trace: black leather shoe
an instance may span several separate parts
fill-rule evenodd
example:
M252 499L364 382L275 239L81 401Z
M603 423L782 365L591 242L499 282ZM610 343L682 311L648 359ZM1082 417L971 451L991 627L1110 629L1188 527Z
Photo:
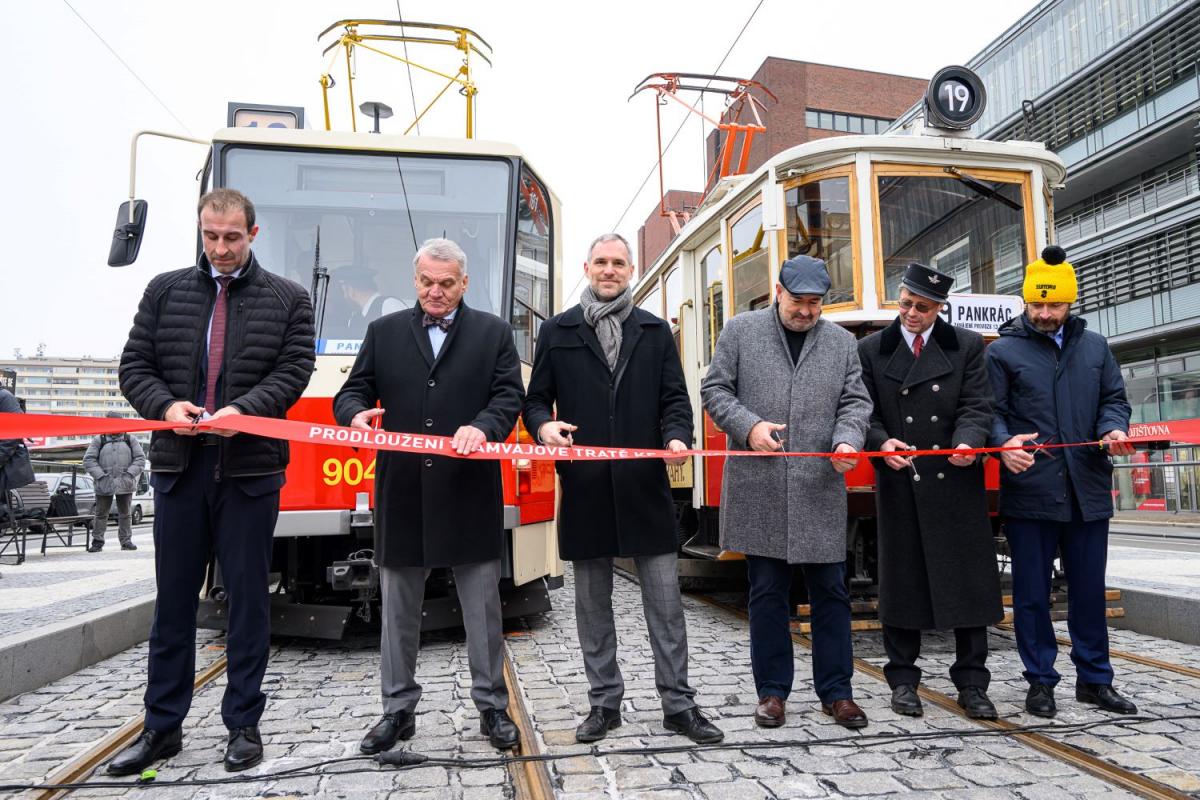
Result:
M102 552L104 543L96 540L92 540L87 548L87 552L92 553Z
M592 706L589 715L576 729L576 741L587 743L598 741L605 738L608 731L620 727L622 723L621 715L619 710L609 709L599 706Z
M891 699L891 708L897 714L914 717L923 717L923 706L915 685L909 684L902 684L897 686L892 690Z
M975 719L993 720L999 718L996 709L983 688L975 686L965 686L960 690L957 700L958 705L965 710L967 717Z
M224 761L225 771L230 772L240 771L253 767L262 761L263 755L263 750L260 733L257 726L247 726L230 730Z
M172 731L164 732L144 730L137 740L120 753L108 764L106 771L108 775L121 776L140 773L155 762L178 754L182 748L182 730L178 728Z
M121 544L121 550L132 551L138 549L135 543L130 542L126 542Z
M1057 709L1054 697L1054 688L1045 684L1036 683L1031 685L1027 693L1025 704L1027 712L1036 716L1050 718L1055 717Z
M1076 699L1081 702L1096 705L1104 710L1122 714L1137 714L1137 708L1135 704L1122 696L1109 684L1092 684L1081 682L1076 684Z
M519 742L519 732L515 724L508 715L505 709L489 709L482 712L480 723L480 733L488 737L492 746L500 750L514 748Z
M400 711L383 715L380 719L368 732L360 744L360 752L370 755L389 750L394 746L397 741L410 739L415 734L415 715L411 712Z
M697 706L684 711L664 716L663 725L666 730L684 735L693 741L700 744L716 743L722 741L724 737L723 732L704 716Z

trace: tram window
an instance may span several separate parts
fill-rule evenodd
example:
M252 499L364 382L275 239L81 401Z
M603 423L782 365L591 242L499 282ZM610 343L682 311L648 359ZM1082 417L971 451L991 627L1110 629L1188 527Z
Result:
M761 206L757 204L730 226L733 269L733 313L762 308L770 304L773 286L769 257L768 241L763 232Z
M710 363L715 343L723 327L724 316L723 295L723 263L720 247L716 246L708 251L701 260L701 271L704 283L702 333L704 342L703 355L703 364Z
M465 300L474 308L500 314L511 177L510 164L506 160L433 157L229 147L223 151L223 185L241 189L254 201L261 227L253 248L265 268L281 273L307 287L311 287L317 229L320 229L320 263L330 274L321 336L323 352L354 353L366 323L384 309L415 305L412 259L421 241L445 235L464 249L471 278ZM350 271L342 281L338 272L351 267L362 286L351 287Z
M952 175L932 176L878 176L879 223L886 301L896 301L898 294L899 282L907 265L915 260L956 275L952 291L1007 294L1019 292L1025 244L1023 197L1020 184L977 179L961 180Z
M519 357L532 364L536 339L542 323L550 315L551 305L551 225L548 193L542 183L524 166L521 170L518 202L514 294L511 322Z
M792 187L785 192L785 202L787 226L787 254L789 258L798 255L807 255L824 260L833 283L824 303L830 305L855 301L853 246L851 223L850 181L848 176L838 176L813 181Z
M673 324L679 324L680 307L682 302L682 272L676 267L671 267L664 280L665 315L668 321Z
M659 318L663 318L662 307L662 295L660 290L657 286L638 303L638 307L650 313Z

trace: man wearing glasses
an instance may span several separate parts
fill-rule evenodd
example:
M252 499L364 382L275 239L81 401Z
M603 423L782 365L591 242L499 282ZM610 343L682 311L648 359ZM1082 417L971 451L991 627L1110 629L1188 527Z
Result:
M1131 413L1119 367L1105 339L1069 310L1077 295L1076 276L1061 247L1050 246L1027 268L1023 288L1026 312L1004 324L986 354L996 405L990 444L1015 448L1030 442L1101 442L1101 446L1067 447L1036 458L1033 451L1015 450L1002 452L1000 511L1012 555L1014 621L1018 648L1029 685L1025 710L1039 717L1055 716L1054 688L1061 677L1054 667L1058 648L1049 608L1053 562L1058 551L1069 586L1068 625L1077 677L1076 700L1118 713L1136 714L1136 706L1113 689L1104 595L1108 529L1113 510L1110 455L1128 455L1134 451L1126 436Z
M875 462L879 552L880 616L888 661L884 669L892 693L891 706L898 715L921 716L923 712L917 689L922 674L917 664L923 630L954 629L957 658L948 672L959 692L958 703L971 718L995 719L998 713L986 693L989 684L987 626L1002 619L999 579L988 512L982 460L975 455L953 453L985 445L991 429L992 397L984 359L984 343L980 334L952 326L938 317L952 285L953 277L916 263L909 265L901 281L898 316L889 327L859 341L864 382L875 405L866 439L866 449L896 453ZM902 452L911 449L948 450L948 456L906 457Z

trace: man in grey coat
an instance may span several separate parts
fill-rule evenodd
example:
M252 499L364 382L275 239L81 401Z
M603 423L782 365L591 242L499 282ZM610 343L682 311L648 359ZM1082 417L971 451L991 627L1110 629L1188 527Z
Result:
M868 719L851 697L852 656L849 597L845 580L847 497L842 473L854 467L868 427L872 406L865 387L854 335L820 317L822 300L832 284L822 260L798 255L783 264L776 287L776 302L767 308L734 316L724 327L702 386L703 404L715 423L727 434L729 450L837 452L833 458L733 457L725 460L720 517L722 547L745 553L750 584L749 608L752 664L759 701L754 720L762 727L778 727L785 722L785 703L793 683L794 661L790 632L789 598L793 564L803 572L813 610L813 676L822 710L845 728L865 728Z
M115 496L118 512L118 537L122 550L137 550L132 540L132 496L136 490L139 477L144 469L146 459L140 443L129 434L105 434L94 437L83 458L83 467L95 482L95 518L88 552L99 552L103 549L109 513ZM122 418L121 413L113 411L106 415L111 418Z

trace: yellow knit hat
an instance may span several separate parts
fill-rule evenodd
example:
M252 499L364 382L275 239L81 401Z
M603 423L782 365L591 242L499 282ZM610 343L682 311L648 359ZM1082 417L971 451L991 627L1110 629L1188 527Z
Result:
M1057 246L1048 246L1042 251L1041 258L1027 266L1023 286L1023 296L1026 303L1073 303L1077 299L1078 289L1074 268L1066 260L1065 250Z

